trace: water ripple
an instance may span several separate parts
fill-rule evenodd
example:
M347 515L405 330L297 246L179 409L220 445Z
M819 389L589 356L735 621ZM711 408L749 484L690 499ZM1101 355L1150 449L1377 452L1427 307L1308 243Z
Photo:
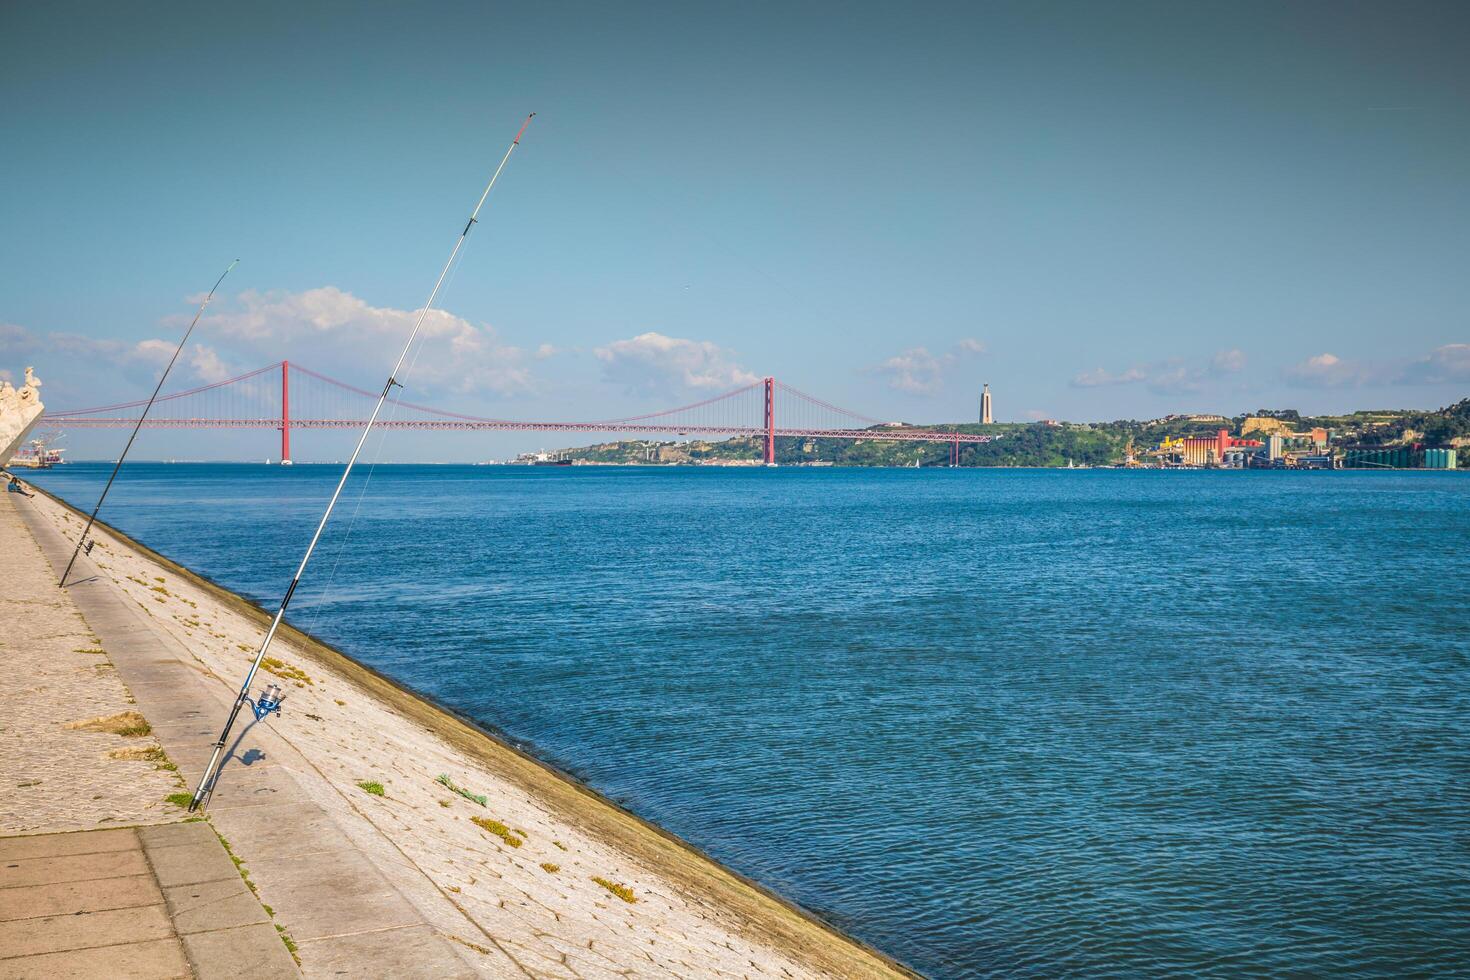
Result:
M307 580L296 617L360 658L504 730L723 860L935 977L1465 976L1470 950L1470 638L1464 557L1470 553L1470 481L1453 474L1197 474L970 471L542 471L447 467L380 467L330 589L325 581L341 539L329 536L318 576ZM114 521L161 550L247 594L273 602L336 473L335 467L133 466L109 505ZM40 482L88 504L105 469L76 464L41 475Z

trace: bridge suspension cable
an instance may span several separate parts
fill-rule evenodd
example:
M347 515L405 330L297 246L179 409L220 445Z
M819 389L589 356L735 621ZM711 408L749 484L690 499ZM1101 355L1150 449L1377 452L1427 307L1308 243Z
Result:
M616 433L680 436L744 436L893 441L990 442L993 435L958 431L953 427L929 428L886 421L833 404L774 378L748 383L692 403L646 413L585 421L505 418L474 415L389 397L388 403L396 414L378 417L375 427L388 430L513 431ZM284 403L285 362L277 362L233 378L161 396L143 425L156 428L297 430L361 429L378 394L293 361L290 365L290 409ZM88 408L48 412L47 421L60 429L135 426L143 400ZM770 400L771 426L767 427L765 410Z

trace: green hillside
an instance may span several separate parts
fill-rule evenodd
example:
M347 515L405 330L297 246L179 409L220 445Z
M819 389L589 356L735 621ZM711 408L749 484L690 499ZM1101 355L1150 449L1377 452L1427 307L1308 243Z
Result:
M1130 443L1141 451L1169 437L1212 435L1222 427L1237 435L1246 415L1218 421L1182 416L1147 421L1127 420L1087 424L1065 423L932 424L917 427L933 431L991 435L991 443L960 445L961 466L1061 467L1070 464L1097 466L1123 461ZM1470 439L1470 398L1436 411L1404 410L1361 411L1341 416L1304 416L1294 410L1260 409L1250 415L1278 419L1297 431L1318 427L1328 429L1335 445L1390 446L1414 443L1444 447L1459 439ZM951 444L940 441L919 442L778 437L776 441L776 462L780 465L891 466L948 466ZM762 440L758 437L737 437L724 440L624 440L559 451L559 455L591 463L672 465L725 464L755 464L761 460Z

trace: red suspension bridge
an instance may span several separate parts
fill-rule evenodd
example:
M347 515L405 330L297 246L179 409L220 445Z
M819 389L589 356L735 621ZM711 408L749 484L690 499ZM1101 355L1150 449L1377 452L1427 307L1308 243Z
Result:
M631 417L588 421L532 421L477 417L402 401L391 401L377 424L386 429L598 432L763 437L765 463L774 464L775 438L787 437L948 443L953 464L958 463L960 444L989 442L995 437L942 429L925 429L878 420L825 402L770 377L692 404ZM281 435L281 459L289 462L291 430L355 429L365 426L377 394L283 360L233 378L159 397L144 425L149 428L278 430ZM136 424L146 399L110 405L48 412L45 420L59 428L127 427Z

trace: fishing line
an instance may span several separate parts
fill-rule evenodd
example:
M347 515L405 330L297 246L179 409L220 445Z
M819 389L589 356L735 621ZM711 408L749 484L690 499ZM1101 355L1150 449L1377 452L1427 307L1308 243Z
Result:
M345 530L336 548L332 568L325 584L310 607L310 622L305 628L306 632L313 634L324 609L336 594L335 583L339 566L352 536L363 501L380 459L388 433L386 426L379 431L374 453ZM407 368L403 373L405 378L411 376L419 358L429 341L426 337L417 343ZM462 256L455 261L444 287L446 292L452 285L463 262ZM403 407L402 398L391 400L389 422L396 421Z
M240 712L249 699L250 686L265 657L355 465L395 387L403 387L395 376L403 367L465 242L494 186L534 115L528 116L491 177L454 245L386 381L365 427L357 442L266 633L242 685L188 807L191 813L206 804L213 791L221 755ZM257 718L261 717L259 703L254 706Z

